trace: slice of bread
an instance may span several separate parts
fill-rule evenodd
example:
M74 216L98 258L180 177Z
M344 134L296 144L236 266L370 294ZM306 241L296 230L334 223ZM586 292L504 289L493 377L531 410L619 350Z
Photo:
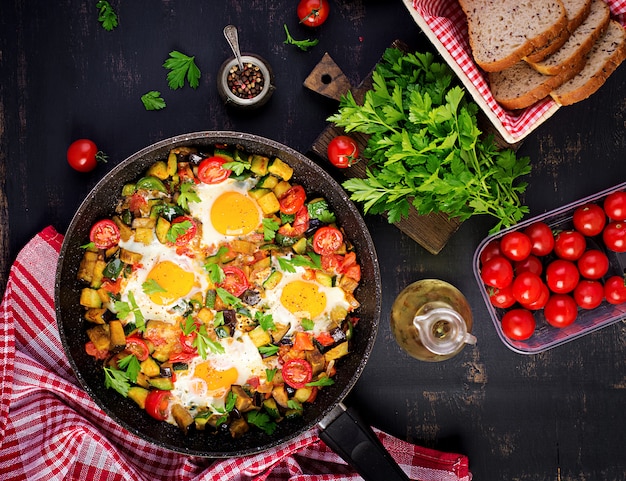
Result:
M536 50L524 59L530 62L540 62L544 60L550 55L557 51L567 40L572 32L587 18L591 10L592 0L562 0L568 19L568 23L567 28L563 30L561 34L550 42L546 47Z
M605 32L610 20L610 11L609 7L604 0L593 0L591 10L588 16L576 30L575 29L562 47L543 61L538 63L530 62L533 67L540 72L547 75L555 75L567 68L569 65L576 64L578 59L585 56L595 44L597 39Z
M594 93L604 84L606 80L626 58L626 31L617 21L611 20L605 33L595 44L586 57L586 64L579 74L553 90L549 95L559 104L565 106L584 100Z
M460 0L460 4L467 17L469 40L475 62L484 70L488 72L500 71L513 66L520 60L532 52L547 45L553 38L558 37L567 26L568 20L563 3L559 0Z
M511 110L523 109L546 97L559 86L577 74L584 66L585 57L575 65L557 75L544 75L533 68L526 62L522 60L510 68L500 72L492 72L487 75L492 94L497 102L506 109Z

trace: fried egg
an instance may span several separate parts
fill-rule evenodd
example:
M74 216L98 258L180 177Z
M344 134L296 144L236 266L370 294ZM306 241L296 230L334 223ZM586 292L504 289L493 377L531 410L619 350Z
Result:
M192 216L202 221L202 233L201 244L205 247L216 247L221 243L252 233L259 227L262 221L262 212L257 202L247 193L256 183L255 179L240 181L229 178L218 184L198 184L195 189L201 201L189 203L189 208Z

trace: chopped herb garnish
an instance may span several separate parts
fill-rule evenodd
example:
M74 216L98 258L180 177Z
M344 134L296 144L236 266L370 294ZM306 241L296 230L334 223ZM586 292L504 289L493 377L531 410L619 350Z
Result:
M117 15L112 7L108 1L104 0L101 0L96 3L96 7L98 10L98 20L101 24L104 29L108 31L112 31L116 27L118 26L118 19Z
M315 386L321 387L325 386L329 386L334 384L334 380L331 378L327 376L323 376L318 379L318 380L307 383L306 386L312 387Z
M147 294L148 295L154 294L162 292L166 292L166 289L159 285L157 281L154 279L149 279L143 283L142 286L143 292Z
M313 330L314 326L314 322L311 319L305 318L301 320L301 325L304 330L307 331Z
M259 347L258 349L261 354L266 357L271 356L275 354L279 351L279 347L275 345L271 344L268 345Z
M172 243L176 243L177 239L182 236L186 234L189 229L193 226L192 222L188 220L183 221L172 224L167 232L166 236L166 240Z
M293 45L299 48L304 51L306 51L310 48L318 44L319 40L317 39L312 40L308 39L302 40L297 40L292 37L290 33L286 24L284 24L284 28L286 35L286 39L283 44Z
M130 387L130 383L126 372L108 367L104 366L105 378L105 388L112 388L126 398L128 395L128 391Z
M269 435L273 434L277 427L276 423L270 419L269 415L263 412L255 411L251 411L246 414L246 418L249 423L257 427L262 430Z
M307 205L309 216L311 218L317 219L325 223L332 223L336 222L336 217L334 213L330 211L328 204L326 200L320 199Z
M242 307L243 305L240 299L233 295L224 288L218 287L216 290L218 297L223 301L225 305L236 308L238 307Z
M150 91L141 96L141 100L143 104L145 109L149 111L156 110L160 110L166 107L166 104L164 100L161 96L161 92L157 91Z
M260 311L257 311L254 316L254 318L259 324L264 331L270 330L276 327L271 313L264 313Z
M169 53L169 58L164 62L163 67L170 70L167 75L167 79L169 87L174 90L183 87L186 79L190 86L194 89L198 87L201 73L195 62L195 56L188 56L178 51L173 51Z
M178 198L177 203L181 208L187 211L189 210L188 203L191 202L201 202L201 200L194 188L193 189L194 184L190 182L183 182L180 186L180 193Z
M275 237L277 232L281 225L275 220L271 218L263 218L262 223L263 227L264 239L266 241L272 241Z
M124 369L127 375L128 379L132 382L137 382L137 376L141 369L141 366L139 361L135 355L130 354L118 360L117 364L120 368Z

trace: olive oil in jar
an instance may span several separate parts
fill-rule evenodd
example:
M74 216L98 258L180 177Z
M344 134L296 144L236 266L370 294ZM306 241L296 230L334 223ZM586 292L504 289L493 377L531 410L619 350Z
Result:
M412 283L401 292L393 303L390 319L391 329L399 346L413 357L420 360L433 362L446 360L456 355L468 344L476 344L476 339L471 333L473 322L470 306L461 292L449 283L434 279L426 279Z

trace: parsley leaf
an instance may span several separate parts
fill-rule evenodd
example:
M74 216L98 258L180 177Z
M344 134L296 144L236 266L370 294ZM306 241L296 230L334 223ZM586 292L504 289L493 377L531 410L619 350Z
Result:
M274 369L266 369L266 377L268 382L272 382L273 379L278 370L277 368L272 368Z
M137 376L141 369L141 366L139 361L135 355L130 354L118 360L118 366L125 370L127 376L130 381L135 382L137 381Z
M311 319L305 318L301 320L301 324L302 328L306 331L310 331L313 330L314 326L314 322Z
M259 324L264 331L270 330L276 327L271 313L264 313L260 311L257 311L254 316L255 319Z
M142 286L143 292L149 295L161 292L166 292L166 289L165 289L158 284L158 282L154 279L149 279L143 283Z
M183 236L192 226L192 222L188 220L184 220L184 221L172 224L166 234L166 239L168 242L175 243L179 237Z
M117 312L117 319L123 320L131 313L133 313L135 320L135 325L137 329L141 332L145 332L145 319L141 311L136 302L133 292L129 290L128 294L128 298L129 302L117 301L114 304L115 311Z
M141 96L141 100L146 110L160 110L166 107L166 104L159 91L150 91Z
M257 411L251 411L246 414L246 418L249 423L263 430L266 434L270 435L274 433L277 427L276 423L270 419L269 415L265 413Z
M183 87L186 79L191 87L195 89L199 84L199 80L201 76L201 72L195 63L195 56L188 56L178 51L172 51L162 66L171 71L167 75L167 79L169 87L174 90Z
M264 237L264 241L272 241L275 237L277 232L281 225L275 220L270 218L262 218L262 222Z
M234 161L230 161L232 162L227 162L222 165L222 168L227 169L233 171L236 175L240 175L246 170L250 170L250 162Z
M331 378L327 376L323 376L318 379L318 380L307 383L306 386L313 387L311 386L316 386L320 387L333 385L335 381Z
M108 367L104 367L105 379L105 388L112 388L125 397L129 396L128 395L128 391L130 387L130 383L127 374L123 371L115 369Z
M323 199L320 199L307 205L309 216L311 218L317 219L325 223L332 223L336 222L336 217L334 213L330 211L327 201Z
M183 182L180 186L180 193L177 202L178 205L185 210L189 210L188 206L188 202L200 202L202 201L193 187L195 185L191 182Z
M97 2L96 7L99 10L98 15L98 20L102 25L103 28L108 31L112 31L116 27L118 26L118 19L117 15L108 1L102 0Z
M228 306L237 308L238 307L242 307L243 305L240 299L233 295L224 288L218 287L216 290L218 297Z
M308 39L304 40L297 40L292 37L290 33L286 24L284 24L284 28L286 35L286 40L282 43L289 45L293 45L299 48L304 51L306 51L310 48L318 44L319 40L317 39L312 40Z
M321 269L321 256L312 252L308 253L308 257L303 255L296 255L291 258L281 257L278 258L279 267L284 271L291 273L295 273L296 271L295 267L302 267L314 269Z
M271 344L268 345L259 347L258 350L263 356L271 356L275 354L279 351L279 347L275 345Z
M224 281L225 277L225 273L220 265L212 263L208 263L204 265L205 270L209 273L209 278L214 284L218 284Z

